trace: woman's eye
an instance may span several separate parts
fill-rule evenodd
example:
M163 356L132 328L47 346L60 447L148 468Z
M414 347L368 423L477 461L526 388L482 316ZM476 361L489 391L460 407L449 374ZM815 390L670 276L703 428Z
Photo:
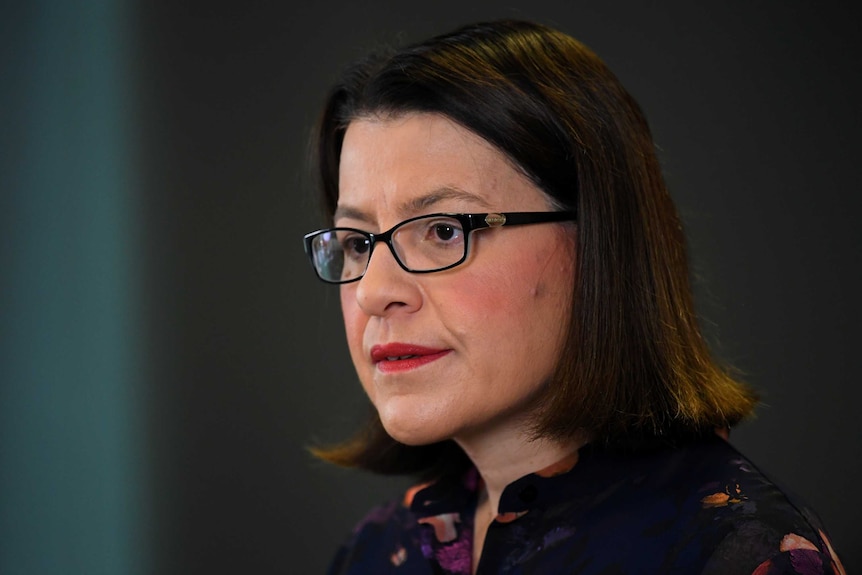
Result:
M452 226L447 224L436 224L434 231L438 239L446 241L451 240L457 233L456 229Z
M463 232L457 223L443 221L445 222L435 222L430 225L427 231L427 239L440 243L451 243L460 240Z
M346 238L342 242L342 246L345 253L349 255L358 256L362 255L368 252L370 245L368 238L361 236L351 236Z

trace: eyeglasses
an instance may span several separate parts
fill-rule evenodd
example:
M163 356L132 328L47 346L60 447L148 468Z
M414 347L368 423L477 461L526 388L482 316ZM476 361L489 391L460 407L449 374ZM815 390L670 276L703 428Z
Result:
M410 273L428 273L441 271L455 267L467 260L470 233L476 230L516 225L569 221L577 219L574 212L510 212L467 214L439 213L410 218L381 233L372 233L353 228L340 227L324 229L304 235L305 250L318 277L326 283L341 284L357 281L363 277L367 269L375 244L382 242L387 245L401 268Z

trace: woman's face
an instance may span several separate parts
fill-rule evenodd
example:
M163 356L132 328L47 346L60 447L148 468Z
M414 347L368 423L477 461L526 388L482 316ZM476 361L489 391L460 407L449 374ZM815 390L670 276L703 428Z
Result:
M417 446L451 438L463 442L524 430L534 401L554 370L569 316L574 280L575 239L573 225L549 223L478 230L471 235L468 261L450 270L418 275L401 269L386 246L376 245L364 278L341 286L341 303L350 353L362 384L388 433L403 443ZM549 200L496 149L470 131L438 114L417 113L394 117L354 120L346 130L340 163L339 200L334 224L379 233L412 216L441 212L549 211Z

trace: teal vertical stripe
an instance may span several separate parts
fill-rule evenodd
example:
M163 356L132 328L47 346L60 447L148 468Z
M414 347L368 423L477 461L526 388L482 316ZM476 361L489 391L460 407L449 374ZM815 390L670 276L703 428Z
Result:
M77 2L31 1L3 25L2 194L2 293L2 364L0 368L0 574L132 574L145 572L142 407L138 359L137 289L140 261L136 235L135 188L131 159L134 152L129 30L124 2L86 0Z

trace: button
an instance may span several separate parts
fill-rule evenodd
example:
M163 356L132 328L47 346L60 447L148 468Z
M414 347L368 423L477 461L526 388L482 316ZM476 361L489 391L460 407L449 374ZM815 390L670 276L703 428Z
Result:
M527 503L533 503L536 499L538 495L538 489L533 485L526 485L520 492L518 497L522 502Z

